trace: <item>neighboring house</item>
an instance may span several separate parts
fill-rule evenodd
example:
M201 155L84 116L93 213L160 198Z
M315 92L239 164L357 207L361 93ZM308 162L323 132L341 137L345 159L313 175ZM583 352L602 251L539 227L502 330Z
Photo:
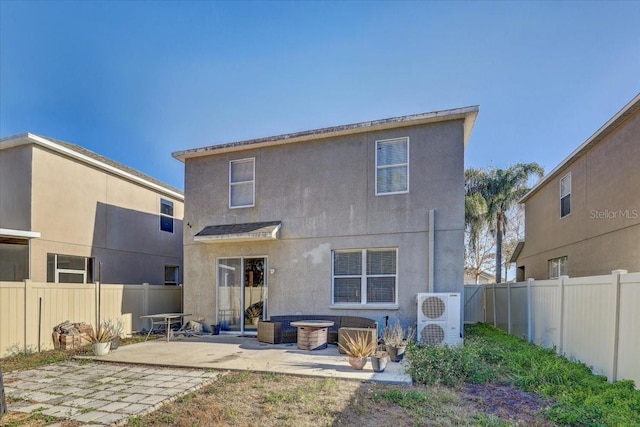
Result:
M517 280L554 278L564 274L573 277L609 274L616 269L622 269L632 272L640 271L640 93L567 158L540 181L521 201L525 206L525 241L519 243L510 261L517 263Z
M476 274L469 270L465 270L464 273L464 285L487 284L496 283L496 276L485 272L481 272L478 276L476 281Z
M412 324L416 322L416 294L420 292L462 292L463 281L464 189L464 151L478 112L478 107L463 108L320 129L176 152L172 155L185 163L185 265L184 310L233 330L252 330L247 309L252 306L260 311L263 319L272 315L301 314L354 315L382 320L386 315Z
M90 283L100 280L105 283L143 284L178 284L182 282L182 224L184 197L180 191L139 172L103 157L76 145L28 133L0 139L0 281L21 281L27 279L37 282L76 283Z

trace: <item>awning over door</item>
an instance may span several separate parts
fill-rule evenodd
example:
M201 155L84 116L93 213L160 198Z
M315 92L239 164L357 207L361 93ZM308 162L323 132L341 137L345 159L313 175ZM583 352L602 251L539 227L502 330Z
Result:
M263 222L207 226L194 236L194 241L200 242L213 243L248 241L269 240L274 240L278 239L278 233L281 226L281 221L273 221L269 222Z

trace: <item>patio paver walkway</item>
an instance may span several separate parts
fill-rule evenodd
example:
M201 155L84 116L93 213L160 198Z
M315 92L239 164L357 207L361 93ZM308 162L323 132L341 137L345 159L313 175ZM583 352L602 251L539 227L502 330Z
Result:
M89 423L94 427L123 424L130 416L143 415L153 411L161 405L200 388L214 381L219 374L200 369L183 369L100 363L90 363L79 361L69 361L28 370L4 374L5 395L18 401L9 405L9 410L27 413L38 411L46 415Z

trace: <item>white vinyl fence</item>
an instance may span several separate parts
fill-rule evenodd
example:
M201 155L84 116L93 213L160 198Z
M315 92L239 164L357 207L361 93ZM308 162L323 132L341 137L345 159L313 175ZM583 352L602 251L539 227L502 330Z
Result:
M594 373L605 375L611 382L622 379L631 379L640 388L640 273L628 273L624 270L615 270L611 275L571 278L567 277L551 280L530 280L518 283L481 285L484 289L482 297L476 286L465 286L465 323L488 322L507 332L544 347L555 348L557 353L592 367Z
M95 326L98 322L108 319L115 321L122 320L124 324L124 333L129 336L132 331L150 327L139 317L148 314L182 311L182 287L157 285L85 284L35 283L28 280L22 282L0 282L0 358L15 350L45 350L53 348L52 335L53 327L67 320L71 322L84 322Z

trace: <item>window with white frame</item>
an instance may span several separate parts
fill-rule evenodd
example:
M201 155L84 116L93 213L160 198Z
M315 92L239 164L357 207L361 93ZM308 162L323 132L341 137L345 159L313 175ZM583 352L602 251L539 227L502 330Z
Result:
M174 286L178 284L178 266L173 266L167 265L165 267L164 280L164 284L167 285L174 285Z
M376 195L381 195L405 193L409 192L409 137L391 139L376 141L376 178L375 189Z
M160 230L168 232L173 233L174 227L174 217L173 202L168 200L160 199Z
M333 251L332 258L333 263L332 286L333 304L395 304L397 288L397 249L368 249L364 250L339 250Z
M47 282L54 283L93 283L93 258L48 253L47 256Z
M229 162L229 207L233 208L254 207L255 189L255 158L235 160Z
M571 174L569 173L560 180L560 214L561 218L566 216L571 213Z
M552 279L557 278L560 276L564 276L568 275L568 256L556 258L548 260L549 272L549 278Z

